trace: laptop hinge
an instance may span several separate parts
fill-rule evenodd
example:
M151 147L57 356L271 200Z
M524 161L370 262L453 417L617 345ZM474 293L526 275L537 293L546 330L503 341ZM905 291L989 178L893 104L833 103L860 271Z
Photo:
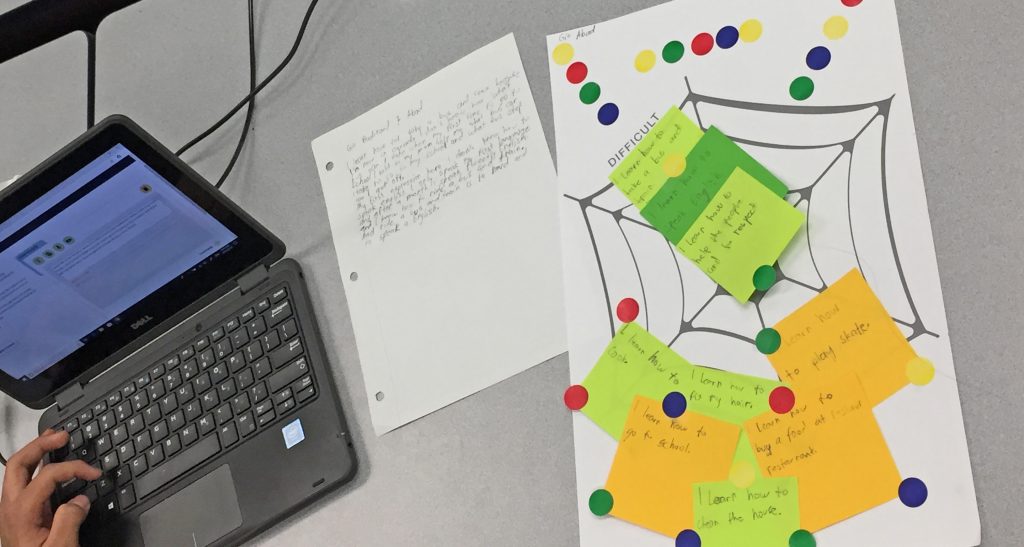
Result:
M82 384L75 382L68 387L68 388L57 394L55 398L58 409L62 411L84 396L84 390Z
M260 264L245 273L238 278L237 283L243 295L263 283L268 277L268 270L266 266L262 264Z

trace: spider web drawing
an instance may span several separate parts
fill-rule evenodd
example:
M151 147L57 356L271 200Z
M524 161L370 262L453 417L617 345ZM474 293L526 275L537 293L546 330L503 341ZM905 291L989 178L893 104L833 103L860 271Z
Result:
M893 96L870 103L836 106L779 105L734 100L695 93L685 78L686 95L679 105L704 131L713 124L760 161L765 156L782 155L779 165L824 163L825 168L802 184L780 177L790 188L786 201L808 214L807 222L775 267L778 280L775 287L790 285L815 296L828 288L827 279L838 279L834 272L858 268L870 282L883 274L890 279L883 284L894 289L879 296L909 341L922 336L940 337L926 325L907 279L892 223L891 188L886 172L886 139ZM643 258L637 251L637 235L628 233L638 228L661 235L647 222L610 181L594 193L582 196L562 195L577 205L590 240L604 294L610 337L617 331L614 310L617 302L609 286L608 265L629 263L639 282L639 293L634 296L641 304L643 322L650 324L649 311L662 304L663 298L652 287L652 278L645 279ZM737 331L734 325L716 323L704 317L712 303L721 298L733 299L717 284L710 294L698 295L689 289L695 267L662 237L664 248L672 257L675 271L657 271L656 277L670 277L681 295L678 330L665 340L669 347L687 333L705 333L729 338L754 346L754 331ZM817 237L822 219L811 215L821 200L833 201L845 199L845 218L829 217L825 224L836 240L846 241L852 252L837 254L832 242ZM795 143L771 134L771 126L790 127L794 124L811 128ZM776 288L764 293L756 293L750 301L762 329L767 325L763 306ZM846 133L830 137L812 127L820 120L823 128L841 126ZM628 256L607 248L610 239L620 237ZM729 124L729 120L750 120L764 121L763 127L743 128L745 121ZM610 218L617 230L595 231L595 222L607 223ZM854 207L859 194L870 194L869 207ZM886 266L866 268L867 257ZM849 262L845 269L833 267L832 262ZM793 131L777 131L792 140ZM860 214L857 209L872 209L869 215ZM829 264L831 277L821 270ZM841 225L842 237L834 232ZM711 123L714 117L726 123ZM772 164L762 161L771 170L775 170Z

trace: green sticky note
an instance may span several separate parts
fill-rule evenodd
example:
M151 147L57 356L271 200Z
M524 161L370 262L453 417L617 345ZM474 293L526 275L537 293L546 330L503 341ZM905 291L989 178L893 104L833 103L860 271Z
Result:
M627 323L620 328L582 384L588 390L588 401L581 411L615 439L619 439L635 397L640 395L660 402L670 392L679 392L687 398L687 412L692 411L738 425L768 410L768 395L779 382L693 365L636 323Z
M796 477L768 478L760 477L749 488L739 488L730 481L699 483L693 484L694 529L700 537L702 547L753 545L784 547L789 546L789 538L800 526L798 483Z
M711 127L688 154L682 174L666 181L648 206L641 211L643 216L672 243L677 243L697 219L736 168L741 168L773 193L781 197L788 193L788 187L715 127Z
M609 177L616 187L624 193L627 197L638 209L642 210L653 196L657 194L661 187L668 178L663 169L654 164L636 148L630 154L626 156Z
M638 146L638 150L648 158L651 162L660 167L669 156L676 156L681 159L686 157L702 138L705 133L676 106L672 106L662 117Z
M746 302L754 292L753 275L759 266L774 264L795 235L805 219L805 215L768 189L743 170L736 168L676 246L680 251L740 302Z

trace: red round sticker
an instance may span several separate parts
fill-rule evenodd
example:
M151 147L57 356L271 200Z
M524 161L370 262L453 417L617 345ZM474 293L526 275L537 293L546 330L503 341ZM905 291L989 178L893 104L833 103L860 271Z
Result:
M639 311L639 304L634 298L624 298L619 303L617 307L617 317L624 323L629 323L634 321L638 317Z
M578 84L582 82L586 79L588 72L587 66L581 62L575 62L570 65L567 70L566 75L568 81L573 84Z
M770 394L769 401L770 408L777 414L784 414L789 412L795 406L795 395L792 390L784 386L776 387Z
M714 37L708 33L701 33L694 38L691 45L691 50L697 55L705 55L710 52L714 45Z
M589 394L585 387L578 385L572 385L565 392L563 398L565 404L571 411L577 411L583 408L586 404L589 398Z
M850 7L854 7L858 5L863 1L861 0L842 0L842 2L845 6Z

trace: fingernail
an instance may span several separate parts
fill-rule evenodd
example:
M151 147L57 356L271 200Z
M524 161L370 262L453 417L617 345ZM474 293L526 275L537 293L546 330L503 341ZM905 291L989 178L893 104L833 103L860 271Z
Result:
M53 429L49 428L48 428L43 432L43 436L47 436L51 435L56 432Z
M86 496L82 495L78 495L68 502L78 506L87 512L89 511L91 504L89 500Z

